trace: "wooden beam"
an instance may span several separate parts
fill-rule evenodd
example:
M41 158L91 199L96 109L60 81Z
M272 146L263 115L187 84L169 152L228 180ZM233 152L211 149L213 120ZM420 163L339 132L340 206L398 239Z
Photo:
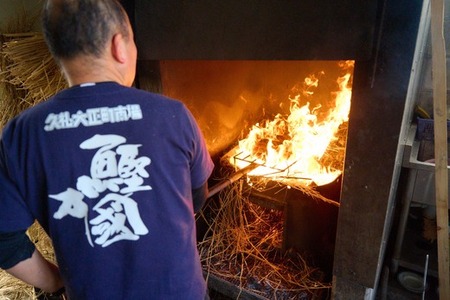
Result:
M446 55L444 35L444 0L431 0L431 33L432 55L433 101L434 112L435 158L435 177L437 224L438 252L439 293L441 300L447 299L450 294L449 257L448 215L448 177L447 128L447 95L446 72Z

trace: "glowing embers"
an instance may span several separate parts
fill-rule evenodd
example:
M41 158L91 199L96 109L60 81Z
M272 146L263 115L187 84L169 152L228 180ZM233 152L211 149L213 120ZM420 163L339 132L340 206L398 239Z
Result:
M294 94L290 98L290 111L288 115L278 114L272 119L264 121L253 126L246 138L239 141L238 146L231 151L227 156L231 164L241 169L254 162L260 166L248 173L248 176L268 177L272 180L281 181L289 185L322 185L332 182L342 173L344 160L347 134L347 124L351 101L351 81L354 65L353 61L339 62L343 72L341 77L337 78L335 90L329 91L329 99L314 99L315 95L314 91L319 86L320 77L326 73L323 71L305 78L304 82L292 88ZM312 107L310 103L319 103Z

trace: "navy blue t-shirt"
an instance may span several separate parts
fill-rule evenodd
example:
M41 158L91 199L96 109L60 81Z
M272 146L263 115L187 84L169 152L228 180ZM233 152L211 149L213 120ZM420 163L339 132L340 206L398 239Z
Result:
M211 174L213 165L200 131L193 117L181 102L111 82L92 85L71 87L49 100L29 109L7 124L2 134L0 148L0 232L10 232L28 228L37 219L52 239L57 259L69 296L73 299L203 299L206 291L196 244L195 223L191 190L202 186Z

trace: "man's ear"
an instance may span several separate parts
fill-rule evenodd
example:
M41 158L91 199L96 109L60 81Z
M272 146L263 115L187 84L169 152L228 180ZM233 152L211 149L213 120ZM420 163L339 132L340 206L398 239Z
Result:
M112 41L111 49L113 58L117 61L117 62L122 63L126 62L127 57L126 56L126 52L125 41L123 35L119 33L118 33L113 36Z

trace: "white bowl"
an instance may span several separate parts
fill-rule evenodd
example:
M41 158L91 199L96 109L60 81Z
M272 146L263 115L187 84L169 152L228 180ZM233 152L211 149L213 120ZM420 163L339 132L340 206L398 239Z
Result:
M397 278L402 287L403 287L408 290L415 293L421 293L424 291L423 280L423 276L420 275L416 273L407 271L403 271L403 272L398 273Z

